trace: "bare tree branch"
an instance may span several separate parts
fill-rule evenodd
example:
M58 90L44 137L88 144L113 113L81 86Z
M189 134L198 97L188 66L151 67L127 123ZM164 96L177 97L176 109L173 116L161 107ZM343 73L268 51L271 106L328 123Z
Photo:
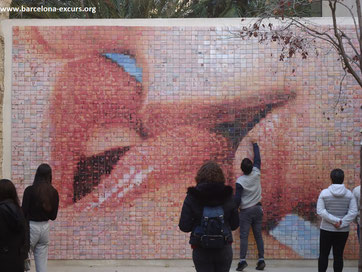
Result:
M342 85L344 80L347 75L347 71L345 70L344 69L344 74L340 81L340 83L339 94L336 102L334 108L335 109L339 103L342 92Z
M332 18L334 29L334 34L338 41L338 51L340 55L343 59L348 72L352 74L352 76L356 79L360 86L362 86L362 80L350 64L344 46L341 35L340 34L338 30L336 15L336 0L332 1L333 0L329 0L329 4L332 14Z
M356 0L357 12L359 27L359 34L358 39L360 50L359 59L360 69L361 75L362 73L362 65L361 67L362 59L362 16L360 0Z
M281 51L280 60L287 58L293 57L296 53L301 54L302 58L307 58L309 52L312 48L318 54L316 41L322 41L324 45L328 45L336 51L340 58L343 70L353 76L357 83L362 87L362 70L361 66L362 58L362 40L361 36L362 30L362 20L360 0L356 0L357 12L357 16L355 16L351 7L339 0L319 0L327 2L332 14L331 17L333 23L329 27L318 25L303 17L303 10L310 8L311 0L272 0L262 1L255 0L253 2L255 6L254 16L260 17L248 26L243 26L241 30L235 36L242 38L256 38L261 42L277 42L281 47ZM346 30L337 19L336 10L338 5L346 9L351 15L354 28L352 33ZM278 23L275 28L271 23L266 23L264 19L272 19L276 19ZM345 76L343 76L342 83Z
M356 32L356 35L359 39L359 33L358 31L356 19L353 13L352 9L342 2L340 1L337 3L342 6L348 10L354 23Z

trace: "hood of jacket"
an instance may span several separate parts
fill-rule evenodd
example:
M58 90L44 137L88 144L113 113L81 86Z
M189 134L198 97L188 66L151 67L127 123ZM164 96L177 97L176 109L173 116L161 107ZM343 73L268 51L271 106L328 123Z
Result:
M22 229L24 225L23 217L21 215L22 211L14 204L12 200L8 199L10 200L5 200L1 202L0 203L0 209L2 209L7 216L10 229L13 229L17 231Z
M233 194L233 188L230 186L226 185L222 183L199 183L197 186L188 188L188 194L190 195L197 200L198 200L201 205L212 206L216 206L223 205Z
M347 193L347 189L345 188L344 184L333 184L329 186L328 189L330 191L333 196L338 197L342 197Z

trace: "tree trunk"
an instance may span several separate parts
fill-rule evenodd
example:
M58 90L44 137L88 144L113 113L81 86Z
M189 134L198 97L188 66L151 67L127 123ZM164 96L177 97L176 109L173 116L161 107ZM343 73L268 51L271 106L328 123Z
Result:
M359 30L359 45L360 49L359 54L360 54L359 58L360 70L362 75L362 15L361 4L361 0L356 0L357 15L357 19Z
M359 258L358 271L361 272L362 272L362 244L360 241L359 252ZM361 138L360 147L360 185L362 182L362 140ZM359 212L361 217L361 211L362 207L361 202L362 204L361 197L360 200L360 208ZM362 225L361 223L359 227L360 229L360 234L362 230ZM361 194L362 192L362 185L361 187Z

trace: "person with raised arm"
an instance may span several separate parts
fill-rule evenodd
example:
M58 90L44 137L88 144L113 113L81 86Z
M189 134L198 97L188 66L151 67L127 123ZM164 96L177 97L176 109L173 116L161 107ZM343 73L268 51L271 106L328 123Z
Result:
M240 261L237 267L236 271L243 271L248 265L246 261L246 257L248 245L248 239L250 227L252 227L258 250L258 261L256 267L257 270L262 270L265 268L264 251L264 244L262 236L262 225L263 211L261 203L261 191L262 193L260 177L261 179L261 160L259 147L255 139L252 140L254 155L254 163L248 158L244 158L241 163L241 169L244 175L239 177L236 182L236 193L235 198L237 206L240 207L239 215L240 235Z

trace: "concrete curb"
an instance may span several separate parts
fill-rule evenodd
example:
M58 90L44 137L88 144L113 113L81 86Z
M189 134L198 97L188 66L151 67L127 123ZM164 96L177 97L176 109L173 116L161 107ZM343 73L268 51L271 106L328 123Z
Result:
M90 266L94 267L97 266L106 267L110 266L121 267L131 266L152 267L193 267L193 263L192 260L49 260L48 263L52 266ZM318 263L318 260L271 260L265 259L269 267L317 267ZM358 260L344 260L344 267L358 267ZM247 260L249 264L253 264L257 262L257 260L250 259L252 260ZM237 263L239 261L234 259L233 263ZM330 265L333 265L332 260L330 260Z
M50 260L48 263L48 271L55 272L145 272L195 272L195 269L191 260ZM263 271L270 272L315 272L317 269L317 260L266 260L267 267ZM344 272L355 272L357 269L358 260L347 260L345 263ZM256 260L248 260L249 267L245 268L244 272L248 272L255 271ZM230 271L235 271L237 266L238 260L234 260L231 267ZM33 259L30 272L36 272ZM328 271L332 271L333 267L332 262L330 262Z

